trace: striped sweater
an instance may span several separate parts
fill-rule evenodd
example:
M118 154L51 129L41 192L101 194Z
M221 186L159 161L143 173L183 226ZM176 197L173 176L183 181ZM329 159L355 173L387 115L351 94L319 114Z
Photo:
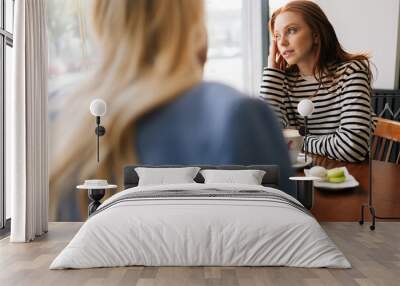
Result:
M315 108L313 114L309 117L308 124L309 135L305 143L309 152L338 160L350 162L356 162L364 160L367 156L370 125L371 106L370 101L370 85L367 66L359 61L350 61L329 67L335 74L335 78L324 76L322 87L313 76L304 76L286 73L278 69L266 68L264 70L260 94L261 98L267 101L275 112L284 128L299 128L304 125L304 120L297 111L297 106L300 101L307 98L312 100ZM372 128L376 125L373 121Z

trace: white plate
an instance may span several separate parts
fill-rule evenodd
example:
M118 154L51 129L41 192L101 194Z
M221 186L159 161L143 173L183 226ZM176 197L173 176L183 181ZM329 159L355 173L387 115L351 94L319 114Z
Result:
M75 188L80 189L93 189L91 190L98 189L110 189L117 188L117 185L109 185L111 184L102 186L91 185L87 185L83 184L84 185L79 185Z
M323 180L319 177L305 176L292 176L294 177L289 177L290 180L295 181L319 181Z
M353 188L359 186L359 182L351 175L349 173L346 167L339 167L344 170L344 172L346 179L344 182L340 183L332 183L325 181L314 181L314 187L319 188L335 190L345 189L349 188ZM309 169L304 169L305 176L309 176Z
M303 168L311 164L312 163L312 159L311 156L308 156L307 158L307 162L305 162L305 156L300 154L297 159L297 162L293 164L292 165L293 168L298 169Z

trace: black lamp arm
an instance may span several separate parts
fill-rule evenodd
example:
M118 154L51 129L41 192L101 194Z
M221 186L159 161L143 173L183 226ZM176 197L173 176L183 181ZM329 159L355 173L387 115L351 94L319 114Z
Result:
M305 131L304 140L304 146L305 158L305 162L307 162L308 149L307 146L308 145L307 142L307 132L308 134L307 125L308 124L307 119L308 119L306 115L304 118L305 128L304 133Z
M104 135L106 133L106 129L102 126L100 124L100 116L96 116L96 121L97 127L95 129L96 138L97 142L97 162L99 162L99 147L100 149L99 141L99 137Z
M100 116L96 116L96 121L97 127L95 129L95 134L99 136L103 136L106 132L106 129L102 126L100 125L101 119L100 121Z

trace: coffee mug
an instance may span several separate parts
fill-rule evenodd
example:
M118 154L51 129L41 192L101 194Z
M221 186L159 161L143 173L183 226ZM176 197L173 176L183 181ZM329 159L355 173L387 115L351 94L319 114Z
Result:
M298 156L302 149L304 138L299 134L298 130L294 129L284 129L283 132L288 148L289 155L292 163L297 163L297 160Z

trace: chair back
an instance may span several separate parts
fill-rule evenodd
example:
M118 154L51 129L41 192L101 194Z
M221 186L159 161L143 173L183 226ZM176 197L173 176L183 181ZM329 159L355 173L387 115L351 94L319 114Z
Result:
M380 117L396 121L400 121L400 90L375 89L374 89L372 93L371 104L372 102L373 109L376 115Z
M372 144L372 159L388 162L393 162L400 165L400 152L398 147L396 148L393 147L400 144L400 122L395 121L382 118L377 118L377 125L375 129Z

